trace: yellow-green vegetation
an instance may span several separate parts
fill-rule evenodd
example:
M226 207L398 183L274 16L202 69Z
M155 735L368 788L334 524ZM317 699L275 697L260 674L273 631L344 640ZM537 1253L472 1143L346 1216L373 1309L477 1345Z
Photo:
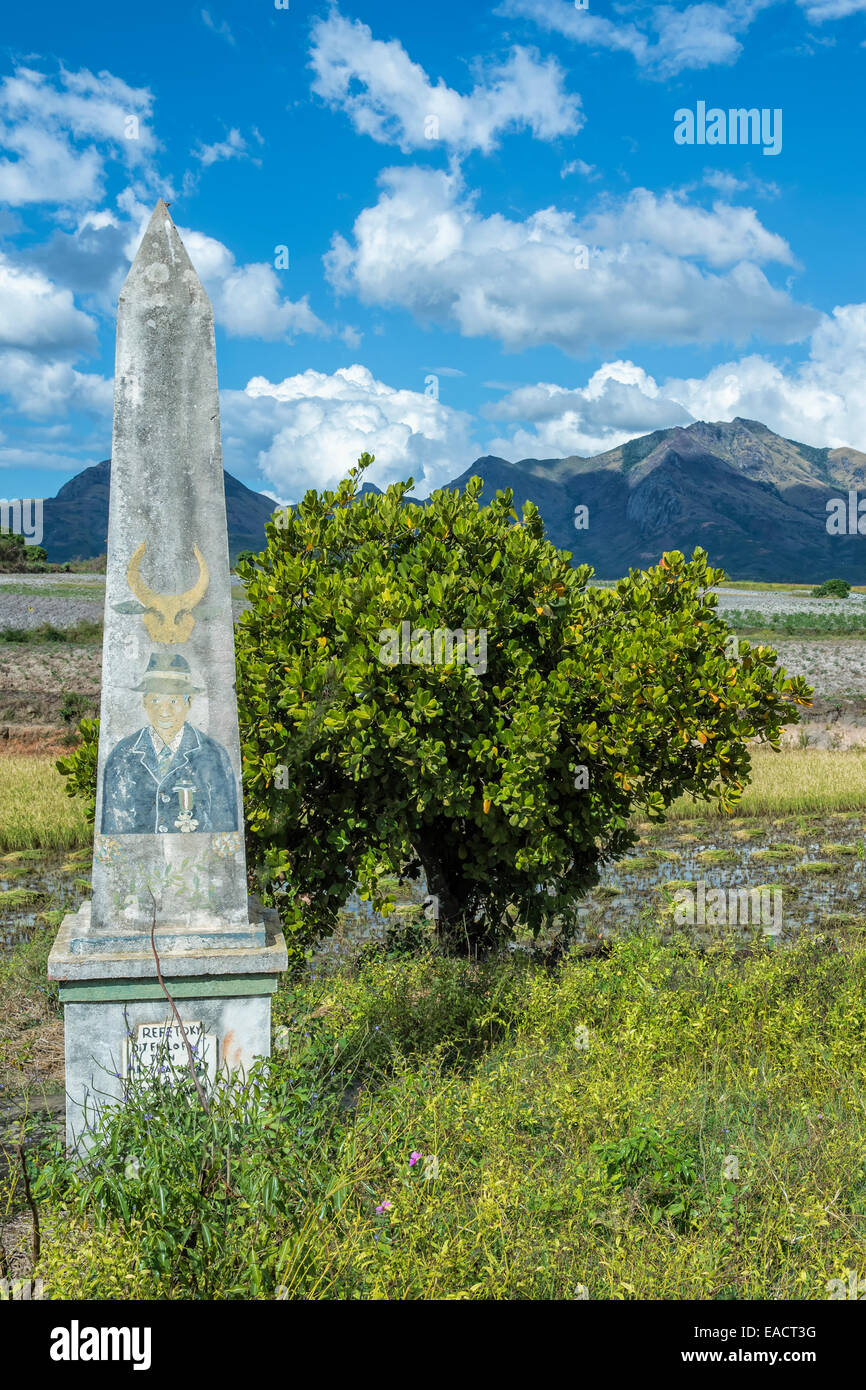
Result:
M731 850L719 848L715 848L699 852L696 856L696 861L700 863L709 865L718 864L726 864L735 863L737 859L737 854Z
M801 856L805 853L804 847L793 844L776 843L773 847L754 851L751 856L751 862L755 863L766 862L781 862L789 860L794 857Z
M17 908L25 907L45 896L43 892L33 889L15 888L0 892L0 911L4 911Z
M69 1297L78 1300L144 1300L154 1297L153 1287L145 1272L137 1269L138 1223L132 1223L128 1231L118 1219L100 1227L60 1210L52 1216L49 1226L42 1234L42 1257L39 1268L41 1276L52 1289L70 1288ZM2 1211L2 1184L0 1184L0 1211Z
M0 1097L20 1096L32 1085L38 1092L50 1084L50 1089L62 1089L62 1082L47 1083L44 1068L51 1069L52 1048L57 1049L52 1060L62 1063L63 1039L59 1023L58 986L47 980L47 957L56 934L60 913L39 913L35 924L27 930L29 939L19 942L13 950L0 952ZM0 1184L0 1221L4 1210L3 1190ZM3 1167L2 1143L0 1141L0 1171ZM52 1027L55 1035L48 1037Z
M797 593L810 593L814 585L807 583L789 583L754 581L735 581L726 579L722 587L726 589L754 591L779 591ZM866 591L866 586L860 585L851 585L851 591L861 593Z
M799 813L806 814L862 809L866 802L866 752L855 750L844 752L826 749L786 749L776 753L764 746L753 750L751 779L736 807L738 816L757 816ZM687 819L711 816L717 821L726 817L717 813L714 806L684 797L676 801L668 812L668 819Z
M92 827L88 823L82 798L70 798L65 794L63 777L56 770L54 759L48 757L11 755L0 758L0 850L70 849L85 845L92 837Z
M591 1299L826 1299L827 1281L860 1264L866 1231L866 939L853 930L802 940L788 949L700 952L684 941L667 948L653 935L616 942L607 957L570 958L556 973L512 960L482 966L428 955L375 959L360 971L283 990L275 999L276 1024L292 1041L271 1066L271 1096L258 1119L230 1130L230 1108L221 1102L207 1118L190 1098L162 1113L140 1101L117 1117L92 1177L63 1175L56 1159L36 1185L47 1225L40 1270L51 1298L139 1295L150 1284L158 1298L571 1299L584 1287ZM138 1156L136 1178L123 1178L128 1153ZM191 1222L209 1234L189 1245Z
M786 583L755 581L739 581L725 580L722 587L726 589L749 591L774 591L796 593L811 593L814 586L810 584L798 583ZM851 585L851 592L862 593L866 592L866 586L860 585Z
M799 864L794 867L794 872L804 875L829 875L839 873L842 867L839 863L828 860L816 860Z

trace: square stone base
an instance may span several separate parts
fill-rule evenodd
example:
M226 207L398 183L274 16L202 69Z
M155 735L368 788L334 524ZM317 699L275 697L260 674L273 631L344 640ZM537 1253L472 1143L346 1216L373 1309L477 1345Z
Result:
M101 1107L121 1103L129 1040L140 1037L139 1027L151 1025L151 1037L163 1026L176 1026L175 1016L157 978L155 960L147 942L147 950L83 954L77 948L78 916L70 913L63 921L48 962L48 977L58 981L64 1010L66 1071L66 1136L68 1148L84 1152L89 1148L88 1131ZM257 916L265 922L266 944L251 948L209 946L205 950L159 951L163 978L184 1024L201 1024L215 1069L245 1074L256 1058L270 1056L271 995L277 988L279 973L287 968L287 952L276 913L257 906Z

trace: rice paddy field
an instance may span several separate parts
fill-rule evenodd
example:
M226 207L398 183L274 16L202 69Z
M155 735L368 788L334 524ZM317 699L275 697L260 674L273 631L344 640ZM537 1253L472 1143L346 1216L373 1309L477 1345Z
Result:
M247 1129L229 1161L238 1199L220 1207L221 1242L208 1259L160 1263L160 1253L190 1219L180 1140L190 1117L128 1110L125 1132L107 1136L105 1164L134 1147L144 1180L115 1203L60 1185L55 1168L63 1103L63 1024L45 962L59 922L89 891L91 828L53 765L69 735L62 722L8 722L0 746L0 1251L13 1276L32 1270L29 1218L11 1146L24 1134L39 1168L44 1237L38 1270L51 1298L560 1299L826 1299L833 1280L865 1273L866 1215L866 669L859 627L828 639L819 627L791 640L804 674L817 676L815 709L778 752L755 748L750 784L731 815L682 798L663 824L635 823L636 844L575 907L576 943L555 967L521 935L506 958L480 964L437 956L419 910L424 888L391 883L396 911L380 918L351 898L336 932L274 996L273 1078L280 1091L280 1124ZM8 697L52 686L78 669L93 694L94 644L2 643L0 673ZM681 903L741 892L775 911L691 923ZM802 613L807 593L756 585L745 597L770 625L782 598ZM288 1185L291 1211L257 1205L269 1182ZM176 1197L160 1215L158 1190L170 1180ZM730 611L746 608L739 585Z

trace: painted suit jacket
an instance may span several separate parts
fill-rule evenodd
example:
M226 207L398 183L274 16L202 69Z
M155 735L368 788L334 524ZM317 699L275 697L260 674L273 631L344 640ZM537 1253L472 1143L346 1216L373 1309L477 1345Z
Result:
M175 787L180 780L192 784L192 815L198 833L238 830L236 780L227 752L220 743L186 722L180 744L165 772L160 774L148 726L120 741L111 752L104 769L101 833L107 835L141 833L179 833L180 800Z

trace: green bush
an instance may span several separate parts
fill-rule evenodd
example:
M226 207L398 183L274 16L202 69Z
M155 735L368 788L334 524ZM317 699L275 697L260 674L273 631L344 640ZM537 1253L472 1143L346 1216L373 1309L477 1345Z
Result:
M55 764L58 771L66 778L65 791L70 797L81 796L84 803L87 818L92 824L95 819L96 787L98 753L99 719L83 719L79 725L80 743L67 757L57 760Z
M674 551L648 572L633 572L609 590L590 586L591 571L546 541L538 510L528 502L518 520L509 491L480 507L481 479L471 479L464 492L435 492L424 506L404 501L412 480L379 494L358 492L367 454L335 492L311 493L265 526L269 544L253 565L238 565L250 603L237 628L238 685L247 816L256 857L274 885L287 922L319 936L335 930L337 912L355 884L378 905L381 875L423 869L429 891L438 898L439 942L456 953L490 951L512 935L514 915L533 932L573 914L574 901L598 881L599 866L635 843L629 820L636 811L657 819L683 791L732 806L749 774L751 737L777 745L781 724L797 719L792 704L809 702L805 681L774 673L774 652L742 644L736 659L728 655L728 633L707 590L721 578L699 550L690 562ZM382 636L408 622L415 630L487 631L486 669L418 652L419 662L381 660Z
M18 532L0 532L0 571L23 572L41 572L48 568L47 561L47 553L42 546L27 544L23 535Z
M80 692L70 691L65 694L60 710L60 716L68 725L79 720L91 706L91 699Z
M846 581L837 578L828 580L812 589L811 597L829 597L848 598L852 586Z

